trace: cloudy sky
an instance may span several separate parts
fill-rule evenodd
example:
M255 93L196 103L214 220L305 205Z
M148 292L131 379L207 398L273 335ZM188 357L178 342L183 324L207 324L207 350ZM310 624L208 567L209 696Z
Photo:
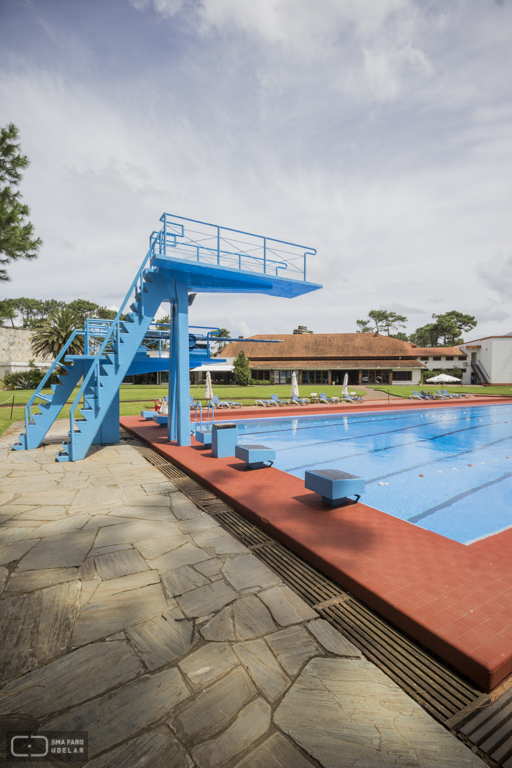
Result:
M432 314L454 309L476 315L480 323L472 336L512 332L512 93L512 0L132 0L0 0L0 125L13 121L20 129L22 148L32 161L21 188L37 233L45 241L38 260L10 266L11 282L0 285L1 296L73 299L80 296L108 306L119 306L146 251L148 237L164 211L312 246L319 252L310 262L308 278L325 285L322 291L291 300L259 296L199 296L191 311L191 323L226 326L234 335L291 331L299 322L318 332L351 332L371 308L392 309L409 317L408 332L429 321Z

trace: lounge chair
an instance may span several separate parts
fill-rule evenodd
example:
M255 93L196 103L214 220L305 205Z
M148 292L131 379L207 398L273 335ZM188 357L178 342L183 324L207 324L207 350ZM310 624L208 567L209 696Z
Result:
M443 390L441 391L445 398L450 399L459 399L460 395L455 393L450 393L445 390Z
M268 400L258 399L260 400L255 400L255 405L260 405L266 407L272 407L270 406L278 407L278 404L272 400Z
M213 407L225 408L229 408L231 407L229 402L227 401L220 401L218 396L213 396L210 401Z
M450 393L445 390L442 390L446 397L458 399L464 397L470 397L470 394L466 393Z
M410 397L413 399L418 399L423 401L426 400L431 399L422 392L420 395L417 391L413 391L413 395Z
M196 405L201 401L194 401L194 400L193 396L190 396L190 407L191 409L196 407Z
M291 398L291 403L299 406L303 406L309 404L309 399L305 398L300 398L296 395L292 395Z
M364 402L364 398L357 396L344 395L344 402L348 402L357 404L358 403Z
M449 399L450 397L450 395L442 393L440 390L436 390L436 393L440 399Z
M272 394L271 397L272 401L276 403L276 404L280 406L283 405L289 405L291 401L287 400L280 400L277 394Z
M436 399L433 395L429 393L424 391L420 391L420 396L424 399L428 400L432 399Z
M335 403L339 402L339 398L337 397L327 397L325 393L320 393L319 396L321 402Z

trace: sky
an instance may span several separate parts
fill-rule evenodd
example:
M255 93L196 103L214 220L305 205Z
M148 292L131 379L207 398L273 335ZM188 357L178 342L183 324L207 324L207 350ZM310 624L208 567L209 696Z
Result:
M406 333L430 321L433 315L454 309L477 316L478 325L470 338L512 332L512 0L132 0L0 0L0 126L12 122L19 128L22 150L31 160L20 187L37 235L44 240L38 260L15 262L8 269L12 282L0 284L0 296L91 300L108 307L119 307L147 250L148 239L163 211L314 247L318 254L308 260L308 278L323 285L323 290L290 300L265 296L200 294L191 309L190 324L227 327L232 336L291 332L299 323L318 333L353 332L370 309L388 309L407 316Z

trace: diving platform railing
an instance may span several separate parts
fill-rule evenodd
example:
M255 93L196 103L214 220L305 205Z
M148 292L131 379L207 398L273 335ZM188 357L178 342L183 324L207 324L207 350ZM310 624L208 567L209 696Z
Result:
M142 345L147 348L148 352L155 352L154 357L169 357L170 324L160 323L156 321L151 323L145 334ZM110 332L111 324L115 321L109 320L87 319L84 331L80 331L84 336L84 355L95 354L106 334ZM208 326L189 326L189 350L200 350L210 359L211 343L219 340L220 329Z
M293 280L306 280L307 256L317 254L315 249L255 234L164 213L160 220L163 224L162 230L152 233L150 240L152 255L238 270L239 271L280 276L280 272L286 270L286 274L281 276Z

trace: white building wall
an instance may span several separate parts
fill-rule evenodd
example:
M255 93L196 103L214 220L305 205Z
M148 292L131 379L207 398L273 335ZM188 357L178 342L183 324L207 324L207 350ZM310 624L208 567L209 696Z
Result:
M440 360L434 360L434 356L429 356L427 360L425 357L419 357L420 360L426 368L430 371L435 370L439 368L447 369L456 368L463 368L463 362L458 358L451 360L447 360L445 356L440 356Z
M29 369L29 362L32 360L37 367L45 371L50 367L52 361L39 358L33 353L31 346L31 339L34 331L30 329L12 327L0 326L0 380L6 373L24 371Z
M464 367L463 383L467 384L471 383L471 365L472 355L474 355L476 360L483 366L493 384L512 384L512 335L500 337L491 337L487 339L476 340L460 346L461 348L468 356L468 365Z
M507 338L498 338L493 340L492 348L491 369L491 379L493 383L512 383L512 337Z

